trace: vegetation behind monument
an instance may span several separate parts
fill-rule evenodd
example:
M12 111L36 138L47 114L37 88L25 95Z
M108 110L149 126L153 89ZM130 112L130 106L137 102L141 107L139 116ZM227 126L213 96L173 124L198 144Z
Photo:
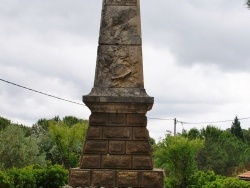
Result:
M10 120L0 117L0 188L17 187L51 187L56 188L67 183L67 168L78 166L78 161L80 156L88 122L71 116L67 116L62 119L58 117L50 119L40 119L31 127L27 127L23 125L13 124ZM250 187L249 183L242 182L235 178L225 178L230 176L234 177L245 170L249 168L250 156L250 130L241 129L239 120L235 118L230 129L226 130L222 130L214 126L210 125L200 130L194 128L188 131L184 131L176 136L168 134L157 143L151 137L151 142L154 152L154 160L156 166L164 169L166 173L166 187L177 188L185 187L192 188L202 187L201 184L209 188L216 187L232 187L237 185L242 188L246 187ZM238 128L235 134L235 126ZM49 178L49 182L44 180ZM243 140L242 137L236 135L243 135Z

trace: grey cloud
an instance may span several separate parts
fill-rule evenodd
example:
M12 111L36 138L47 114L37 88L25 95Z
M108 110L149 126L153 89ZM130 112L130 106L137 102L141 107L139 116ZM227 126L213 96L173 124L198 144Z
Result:
M250 27L248 23L249 12L241 1L215 1L211 3L193 1L178 3L174 1L161 1L158 3L145 2L144 17L144 38L151 41L155 48L169 48L171 52L176 58L178 63L187 66L198 63L203 64L216 64L222 69L228 71L235 71L233 70L244 71L249 70L250 66L250 59L248 49L250 42L249 37Z

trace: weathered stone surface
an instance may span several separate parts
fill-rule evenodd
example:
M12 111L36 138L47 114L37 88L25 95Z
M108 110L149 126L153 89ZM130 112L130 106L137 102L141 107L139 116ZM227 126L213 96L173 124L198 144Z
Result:
M128 127L104 127L103 130L104 134L103 135L104 139L120 139L125 140L125 139L127 140L132 138L132 128Z
M152 103L143 103L125 102L109 102L91 101L85 101L85 104L90 108L92 112L97 112L116 113L136 113L140 114L140 113L144 114L149 110L152 108ZM146 116L145 118L144 116L145 120L144 122L137 122L138 120L134 123L132 121L132 125L129 126L146 126ZM109 97L100 97L97 99L98 97L89 97L91 98L94 100L102 100L102 98L104 98L108 100ZM88 100L92 100L88 98L87 96ZM135 98L132 99L135 100ZM90 125L91 126L94 124Z
M126 154L151 154L151 147L149 142L147 141L127 141L126 144Z
M125 154L125 141L110 141L109 144L109 154Z
M108 6L116 6L121 5L132 6L136 6L137 4L137 0L105 0L104 3Z
M131 126L146 126L147 124L147 119L145 115L143 114L128 114L127 117L128 121L128 125Z
M137 187L139 184L139 173L134 171L118 171L117 174L117 186L120 187Z
M84 150L83 153L95 153L100 154L100 153L104 154L107 153L108 147L108 143L107 141L99 140L87 140L85 144Z
M153 169L153 167L152 156L150 155L146 156L142 155L137 155L139 156L133 156L132 164L133 164L132 168L135 169L151 170Z
M84 154L86 155L82 155L80 163L80 168L84 169L88 169L99 168L101 167L101 155L88 155Z
M129 87L136 88L143 88L143 84L142 61L142 55L141 46L128 46L118 45L120 46L114 45L102 45L104 46L99 46L98 50L98 54L97 62L95 78L95 87L103 87L110 88L114 87L119 88Z
M147 127L134 127L133 130L133 139L136 140L148 140L149 138L149 133L147 129L145 128Z
M127 155L105 155L103 156L102 157L102 168L112 169L116 168L114 169L131 169L131 156Z
M156 188L163 188L164 186L164 182L163 182L164 180L163 171L150 171L146 172L142 172L142 187L151 188L149 187Z
M95 125L108 125L109 123L109 114L105 113L93 113L90 115L89 122L90 126Z
M102 127L98 126L99 127L95 126L90 126L87 131L86 139L101 139L102 137Z
M111 113L110 116L110 125L126 125L126 114L122 113L124 114L116 113Z
M90 171L86 170L74 169L70 169L69 176L69 185L73 187L88 187L90 184Z
M123 187L146 188L163 188L163 171L158 171L152 170L153 167L151 153L151 147L149 141L149 134L146 128L147 122L146 114L152 107L154 101L153 97L149 97L144 89L142 59L141 33L140 18L140 0L103 0L103 6L96 69L94 86L88 95L83 96L83 102L88 106L91 111L91 115L89 119L89 126L80 162L80 169L70 169L69 187Z
M115 172L111 170L94 170L92 173L92 178L91 185L94 186L109 186L114 187L115 185Z
M99 43L100 45L105 44L134 44L141 45L141 36L140 19L138 14L137 7L135 6L107 6L104 2L104 7L102 13L102 18L100 32Z

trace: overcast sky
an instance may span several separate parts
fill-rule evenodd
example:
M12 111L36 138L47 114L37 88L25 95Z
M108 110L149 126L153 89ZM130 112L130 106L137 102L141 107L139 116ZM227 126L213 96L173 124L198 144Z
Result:
M185 0L181 1L171 0L141 0L141 11L143 46L144 79L146 92L156 99L153 108L147 115L151 118L176 119L185 122L207 122L231 120L237 115L240 119L250 117L250 10L246 8L245 0L211 0L207 1L195 0ZM1 0L0 7L0 78L15 83L56 96L81 103L81 96L89 93L93 86L100 21L102 0ZM58 114L61 118L68 115L88 119L90 112L87 107L69 103L41 95L0 81L0 115L16 122L31 126L40 118L52 118ZM173 121L148 119L149 134L156 139L164 136L167 130L173 132ZM182 128L189 129L193 127L201 128L209 124L185 124L177 123L177 131L181 132ZM218 127L224 129L231 127L231 121L223 123L212 123ZM242 128L248 129L250 125L250 119L241 121Z

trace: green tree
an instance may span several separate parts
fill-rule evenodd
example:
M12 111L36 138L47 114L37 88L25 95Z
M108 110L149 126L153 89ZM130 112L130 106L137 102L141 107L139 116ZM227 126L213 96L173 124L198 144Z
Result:
M58 164L63 164L66 168L75 167L79 164L78 163L81 153L87 128L87 124L85 123L78 123L71 126L70 127L62 122L57 123L53 122L50 122L49 129L49 134L54 144L50 151L52 153L52 157L54 157L54 161L57 161Z
M187 138L180 136L172 136L168 135L165 139L162 140L156 145L154 154L155 158L155 164L156 166L164 169L166 173L168 178L170 178L173 183L172 187L179 188L187 188L189 178L193 175L196 169L195 157L197 153L203 146L203 141L199 139L191 140Z
M11 124L11 121L5 118L1 117L0 118L0 131L5 129L7 126Z
M44 155L39 152L39 150L35 137L29 136L30 137L25 137L25 133L24 133L23 129L17 126L11 125L12 126L8 126L5 130L0 132L0 168L2 169L6 169L14 167L18 167L18 168L26 166L30 164L45 164Z
M228 130L224 131L212 126L207 126L206 129L202 129L202 133L205 140L205 144L203 148L199 152L196 158L197 163L199 170L207 171L210 170L214 171L216 174L225 175L235 175L239 169L245 168L250 159L250 150L249 145L244 142L236 137Z
M247 5L250 10L250 0L247 0Z
M237 117L237 115L232 123L231 129L231 133L237 137L237 138L242 140L243 142L244 140L243 132L241 128L240 122Z

